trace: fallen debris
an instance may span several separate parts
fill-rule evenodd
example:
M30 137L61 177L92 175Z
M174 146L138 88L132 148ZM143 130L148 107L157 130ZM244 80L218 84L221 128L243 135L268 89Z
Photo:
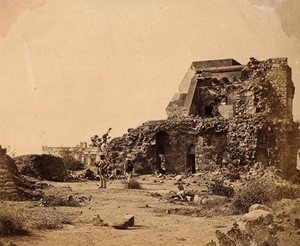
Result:
M108 223L107 222L103 222L105 221L99 217L101 216L98 215L97 216L93 218L93 225L96 226L108 226Z
M121 220L120 218L120 221L118 221L114 223L113 223L112 227L116 229L120 229L123 230L128 228L129 227L133 227L134 225L134 216L132 215L128 215L124 216Z

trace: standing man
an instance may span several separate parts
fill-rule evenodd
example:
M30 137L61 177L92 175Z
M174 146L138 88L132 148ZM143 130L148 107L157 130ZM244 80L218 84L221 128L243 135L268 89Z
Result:
M109 165L106 159L105 160L105 155L100 155L100 160L96 165L98 168L98 174L100 178L99 183L99 188L107 188L106 183L106 175L109 168Z
M165 167L166 160L164 155L163 154L159 154L160 160L160 169L162 170L160 170L162 174L165 174L166 170L166 165Z
M128 186L129 190L131 188L130 185L130 181L133 176L134 168L132 161L130 159L126 159L125 161L124 168L125 175L127 179Z

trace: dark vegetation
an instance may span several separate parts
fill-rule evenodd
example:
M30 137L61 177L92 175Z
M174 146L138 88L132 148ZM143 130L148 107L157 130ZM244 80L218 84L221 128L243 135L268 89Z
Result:
M14 211L16 210L11 211L6 209L1 211L0 212L0 236L13 236L30 235L30 231L26 228L24 221L24 217L22 216L21 211Z
M234 193L234 189L233 188L229 186L225 186L222 181L218 180L214 180L213 183L210 184L210 187L209 187L212 193L213 194L223 196L229 197L233 197Z
M265 227L261 225L247 224L245 230L241 230L236 222L235 222L230 230L226 234L218 230L216 231L216 235L218 242L212 241L206 245L209 246L249 246L253 245L262 246L277 246L279 241L276 235L276 228Z

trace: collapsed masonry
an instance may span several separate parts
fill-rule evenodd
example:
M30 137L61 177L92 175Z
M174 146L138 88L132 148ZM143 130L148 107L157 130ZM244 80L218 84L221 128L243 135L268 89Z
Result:
M299 170L297 170L297 153L300 146L298 124L293 121L292 107L295 88L291 79L291 69L288 65L286 58L269 59L261 62L252 57L247 65L242 65L232 59L193 62L179 87L180 92L174 96L167 108L168 119L164 120L147 122L135 129L129 129L127 134L112 140L109 145L111 162L121 166L127 157L134 159L136 170L140 173L150 173L161 168L160 154L165 155L165 164L167 172L172 173L188 172L193 173L200 169L212 170L217 167L230 165L239 168L259 162L266 166L272 165L280 169L285 178L293 179L299 177Z
M0 146L0 200L17 200L18 198L18 193L17 188L15 182L17 172L17 168L12 158L11 158L6 154L6 150L4 149Z

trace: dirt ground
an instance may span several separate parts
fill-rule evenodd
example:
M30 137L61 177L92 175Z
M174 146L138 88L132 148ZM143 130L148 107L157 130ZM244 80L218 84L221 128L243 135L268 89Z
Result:
M239 220L242 216L224 216L200 217L195 212L195 206L182 202L171 203L159 195L168 193L172 190L177 190L173 180L166 180L162 183L154 181L154 176L148 175L137 178L142 185L142 189L124 189L124 179L108 181L108 189L99 189L96 181L92 181L69 183L46 182L52 186L43 190L46 195L72 196L77 198L84 197L80 207L53 206L49 207L41 206L40 201L12 202L2 202L0 206L9 205L15 208L20 208L27 217L25 221L30 225L37 222L57 221L61 222L62 228L56 229L33 230L31 236L22 236L7 238L18 245L38 246L61 245L132 245L206 245L212 239L216 240L215 230L228 231L231 227L235 220ZM126 215L134 215L136 225L125 230L113 229L112 224ZM93 226L93 220L98 214L109 226ZM287 241L279 245L298 245ZM175 213L171 211L186 211L181 213Z

